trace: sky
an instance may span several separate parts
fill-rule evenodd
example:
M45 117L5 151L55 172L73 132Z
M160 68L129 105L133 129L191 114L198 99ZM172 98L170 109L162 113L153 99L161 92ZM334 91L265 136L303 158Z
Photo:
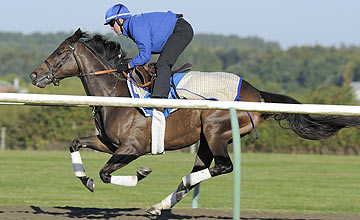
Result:
M104 15L107 9L116 3L123 3L135 14L157 11L171 11L184 14L184 18L192 25L196 35L202 33L227 35L236 35L240 37L259 37L265 40L278 42L283 49L295 46L309 46L320 45L328 47L333 46L348 45L360 46L360 0L233 0L214 1L210 0L182 0L178 1L170 0L123 0L122 2L111 0L19 0L15 1L2 1L0 8L0 31L7 32L20 32L28 35L35 32L48 33L55 33L60 31L73 32L79 27L84 31L106 33L112 32L108 26L104 26Z

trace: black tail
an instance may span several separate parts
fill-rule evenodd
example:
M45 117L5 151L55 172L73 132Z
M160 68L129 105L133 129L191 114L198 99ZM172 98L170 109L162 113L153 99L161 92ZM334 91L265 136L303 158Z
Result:
M343 128L354 127L360 127L360 117L352 116L321 116L313 117L307 114L280 113L263 113L262 116L263 119L267 119L271 117L278 121L281 127L285 128L281 122L285 119L288 123L288 127L294 131L298 135L303 138L307 139L316 140L325 139L330 137L336 134L339 130ZM281 103L298 104L302 104L294 99L288 96L260 91L260 95L266 102L271 103Z

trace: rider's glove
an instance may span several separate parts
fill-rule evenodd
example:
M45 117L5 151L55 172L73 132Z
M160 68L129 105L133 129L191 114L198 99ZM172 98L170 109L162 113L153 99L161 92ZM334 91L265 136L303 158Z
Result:
M125 63L121 63L117 65L117 72L121 72L125 71L125 72L129 70L128 63L127 62Z

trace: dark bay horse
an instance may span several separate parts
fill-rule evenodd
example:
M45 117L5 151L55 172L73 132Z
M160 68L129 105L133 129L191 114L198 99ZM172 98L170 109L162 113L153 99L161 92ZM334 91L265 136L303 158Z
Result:
M232 140L232 133L229 112L224 110L202 110L180 109L173 113L166 119L165 150L169 151L187 147L201 140L193 168L190 174L184 176L177 189L166 198L146 211L152 214L160 215L162 210L171 208L185 196L192 188L203 180L223 174L232 172L233 166L228 153L227 146ZM73 139L70 148L75 174L89 190L94 191L93 179L86 176L79 152L80 148L88 148L111 154L112 156L100 171L100 177L103 182L126 186L134 186L151 172L151 168L138 168L136 176L115 176L111 174L144 154L150 153L151 133L151 117L146 118L136 107L96 107L95 123L100 135ZM37 68L30 75L33 84L41 88L51 83L58 85L61 79L76 76L80 78L87 95L95 96L130 97L125 78L122 74L116 72L97 76L91 73L102 70L113 69L117 63L127 59L119 44L108 40L100 35L91 36L78 29L74 34L61 43L57 49ZM360 125L359 117L339 116L321 116L313 117L305 114L269 113L250 112L253 121L253 125L247 112L237 112L241 136L248 134L258 124L270 118L274 118L279 121L285 120L296 134L307 139L317 140L331 137L341 129ZM300 103L293 98L283 95L270 93L258 90L243 79L240 92L242 101L282 103ZM210 168L211 163L214 159L215 165Z

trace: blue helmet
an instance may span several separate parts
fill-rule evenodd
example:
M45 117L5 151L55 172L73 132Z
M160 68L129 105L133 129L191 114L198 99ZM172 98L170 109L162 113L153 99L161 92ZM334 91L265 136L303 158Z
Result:
M105 21L104 25L108 25L111 20L120 18L125 20L130 17L131 17L131 13L130 12L126 6L122 4L116 4L108 9L105 15Z

